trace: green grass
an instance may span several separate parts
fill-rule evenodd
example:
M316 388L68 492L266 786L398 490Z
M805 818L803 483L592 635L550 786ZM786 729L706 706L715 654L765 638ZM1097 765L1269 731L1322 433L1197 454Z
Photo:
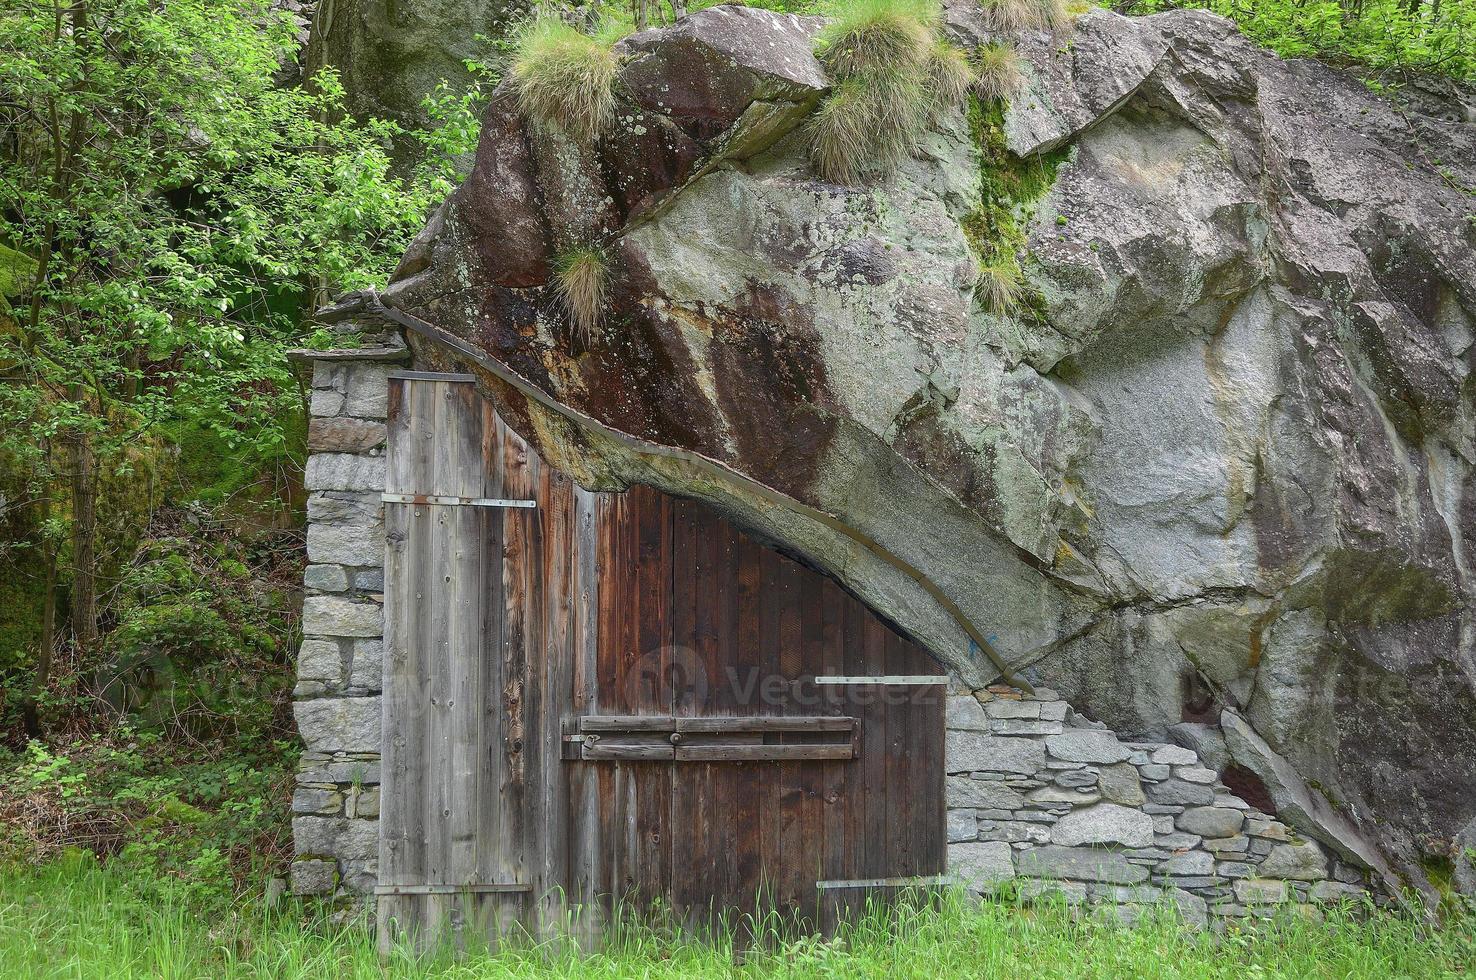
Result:
M930 121L947 108L960 102L973 80L973 71L964 54L939 38L940 9L934 0L846 0L824 11L832 18L816 39L816 51L834 86L809 123L812 161L821 177L831 182L854 185L873 177L885 177L918 147Z
M367 930L333 926L323 907L286 900L274 912L246 902L225 911L194 912L176 900L139 898L123 877L85 862L0 872L0 978L237 978L479 977L660 978L728 977L991 978L1201 977L1234 980L1267 977L1469 977L1476 950L1469 919L1437 932L1404 918L1381 914L1363 925L1336 911L1323 924L1293 917L1221 937L1183 929L1168 918L1149 916L1136 928L1126 929L1099 918L1075 918L1061 905L1024 909L1000 899L977 908L950 896L937 908L873 914L828 943L811 938L785 940L737 961L727 941L701 942L649 931L629 931L597 951L580 953L565 942L525 943L493 953L415 958L401 951L381 966Z
M996 30L1005 32L1032 29L1052 30L1065 26L1071 18L1061 0L981 0L981 6L987 22Z
M976 71L975 92L983 100L1007 100L1016 94L1023 84L1023 62L1017 52L1007 44L997 42L979 46L975 52L975 65Z
M1014 255L1004 255L987 262L979 263L976 285L976 296L987 311L997 316L1006 316L1015 311L1023 292L1022 271Z

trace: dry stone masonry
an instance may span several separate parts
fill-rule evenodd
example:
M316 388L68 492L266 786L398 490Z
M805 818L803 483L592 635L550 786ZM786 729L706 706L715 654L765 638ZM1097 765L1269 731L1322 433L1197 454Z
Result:
M1077 714L1051 690L1026 695L1006 686L949 697L945 754L950 874L968 889L982 894L1011 881L1025 897L1058 896L1073 904L1114 906L1125 916L1140 906L1170 901L1187 921L1201 925L1268 913L1285 904L1360 901L1371 894L1363 870L1329 856L1321 847L1232 793L1196 751L1176 744L1128 741Z
M384 487L388 374L408 353L396 334L383 342L355 349L297 352L313 366L306 488L309 492L303 636L293 710L305 745L293 799L293 827L296 849L291 885L298 894L362 893L372 890L377 873L383 631L383 568L384 538L381 495Z

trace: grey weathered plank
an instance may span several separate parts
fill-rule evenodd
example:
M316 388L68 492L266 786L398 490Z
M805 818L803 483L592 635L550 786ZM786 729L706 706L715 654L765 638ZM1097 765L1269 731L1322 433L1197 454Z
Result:
M428 672L421 637L428 618L421 585L430 567L430 508L393 504L386 508L386 657L383 704L380 882L387 884L418 884L426 876L423 798L424 729L421 703ZM432 386L391 382L388 435L387 487L400 489L420 482L431 469L435 423ZM378 902L380 949L385 953L398 934L419 929L421 908L416 899L387 896Z
M573 603L570 645L571 669L571 695L560 729L572 731L577 716L597 709L598 633L597 515L598 497L576 486L573 491L572 564L571 592ZM566 886L576 933L581 942L592 946L603 924L599 901L602 851L598 768L576 763L567 767L569 791L569 866Z

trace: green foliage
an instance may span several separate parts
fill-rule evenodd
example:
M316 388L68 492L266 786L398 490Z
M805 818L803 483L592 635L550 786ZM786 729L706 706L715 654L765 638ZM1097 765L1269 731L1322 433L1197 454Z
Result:
M519 35L512 67L521 109L534 124L557 129L582 142L594 139L610 124L614 113L614 83L620 60L613 50L613 37L596 37L583 33L556 16L541 16L530 22Z
M155 733L120 726L105 734L79 737L50 748L34 740L16 754L0 749L0 863L56 861L59 869L93 871L102 859L137 898L188 902L200 915L224 908L245 884L282 859L291 842L285 800L289 794L296 753L290 742L265 739L236 742L228 747L172 742Z
M933 0L850 0L832 10L833 18L818 37L815 50L835 84L810 121L811 159L823 179L850 185L889 174L918 147L929 122L962 95L973 75L964 58L938 39L939 9Z
M0 451L11 508L0 570L23 575L57 617L57 635L30 634L35 678L72 685L58 696L74 698L87 683L78 666L99 670L97 634L120 619L106 604L141 530L174 484L173 463L202 483L179 494L216 502L242 493L274 508L290 505L290 475L302 445L304 392L282 355L302 338L301 311L333 291L382 282L432 207L447 195L474 140L484 89L433 93L426 106L434 130L409 135L386 123L349 118L338 77L324 68L306 85L282 85L277 78L299 49L295 25L268 0L77 0L59 6L43 0L10 0L0 13L0 291L10 298L0 314ZM388 146L400 138L421 140L427 152L409 180L392 173ZM64 677L46 677L53 650L64 650L68 625L83 653ZM9 649L0 650L0 690L24 692L30 685ZM212 636L209 623L176 624Z
M872 907L830 941L794 934L772 919L752 923L761 940L742 950L729 932L698 939L683 931L624 926L592 950L573 942L509 938L496 950L483 949L469 936L467 950L438 949L419 955L399 947L382 963L367 928L334 926L328 906L286 900L273 909L255 895L213 915L201 915L187 888L139 887L139 882L79 854L36 868L12 868L0 882L0 972L7 976L319 978L626 978L682 980L699 977L768 978L910 978L1171 977L1240 980L1247 977L1436 978L1467 976L1476 947L1470 918L1459 918L1440 931L1413 919L1379 912L1363 923L1348 909L1332 909L1323 924L1289 913L1250 927L1232 923L1223 935L1183 927L1170 911L1147 907L1136 926L1124 928L1107 915L1089 915L1049 901L1024 908L1007 898L994 897L977 906L958 894L945 894L937 903L905 902L894 908ZM200 858L209 875L207 849Z
M596 246L578 246L557 256L554 281L557 292L579 337L587 346L598 336L603 320L609 284L609 262L604 250Z
M1466 81L1476 81L1476 0L1211 0L1137 0L1125 8L1136 14L1181 7L1204 8L1233 19L1244 33L1285 57L1315 57L1335 63L1364 65L1381 75L1415 72L1439 74Z

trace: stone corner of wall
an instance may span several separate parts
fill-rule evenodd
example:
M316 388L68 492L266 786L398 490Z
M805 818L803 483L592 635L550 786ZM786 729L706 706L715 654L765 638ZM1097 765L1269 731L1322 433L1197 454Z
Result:
M294 894L331 896L346 901L372 892L377 875L383 627L384 549L383 504L389 373L409 358L397 334L393 344L350 350L296 352L313 370L305 487L309 490L307 541L308 563L304 573L303 638L297 662L294 714L304 745L292 801L295 855L290 874Z
M1032 695L998 684L979 691L953 690L947 701L945 757L949 877L971 891L984 894L1008 882L1025 898L1053 896L1078 906L1108 906L1124 917L1152 903L1172 902L1185 919L1200 926L1263 915L1289 904L1309 907L1372 897L1367 870L1347 865L1270 814L1263 813L1232 793L1196 751L1175 744L1124 741L1115 733L1076 714L1055 692L1041 688Z

